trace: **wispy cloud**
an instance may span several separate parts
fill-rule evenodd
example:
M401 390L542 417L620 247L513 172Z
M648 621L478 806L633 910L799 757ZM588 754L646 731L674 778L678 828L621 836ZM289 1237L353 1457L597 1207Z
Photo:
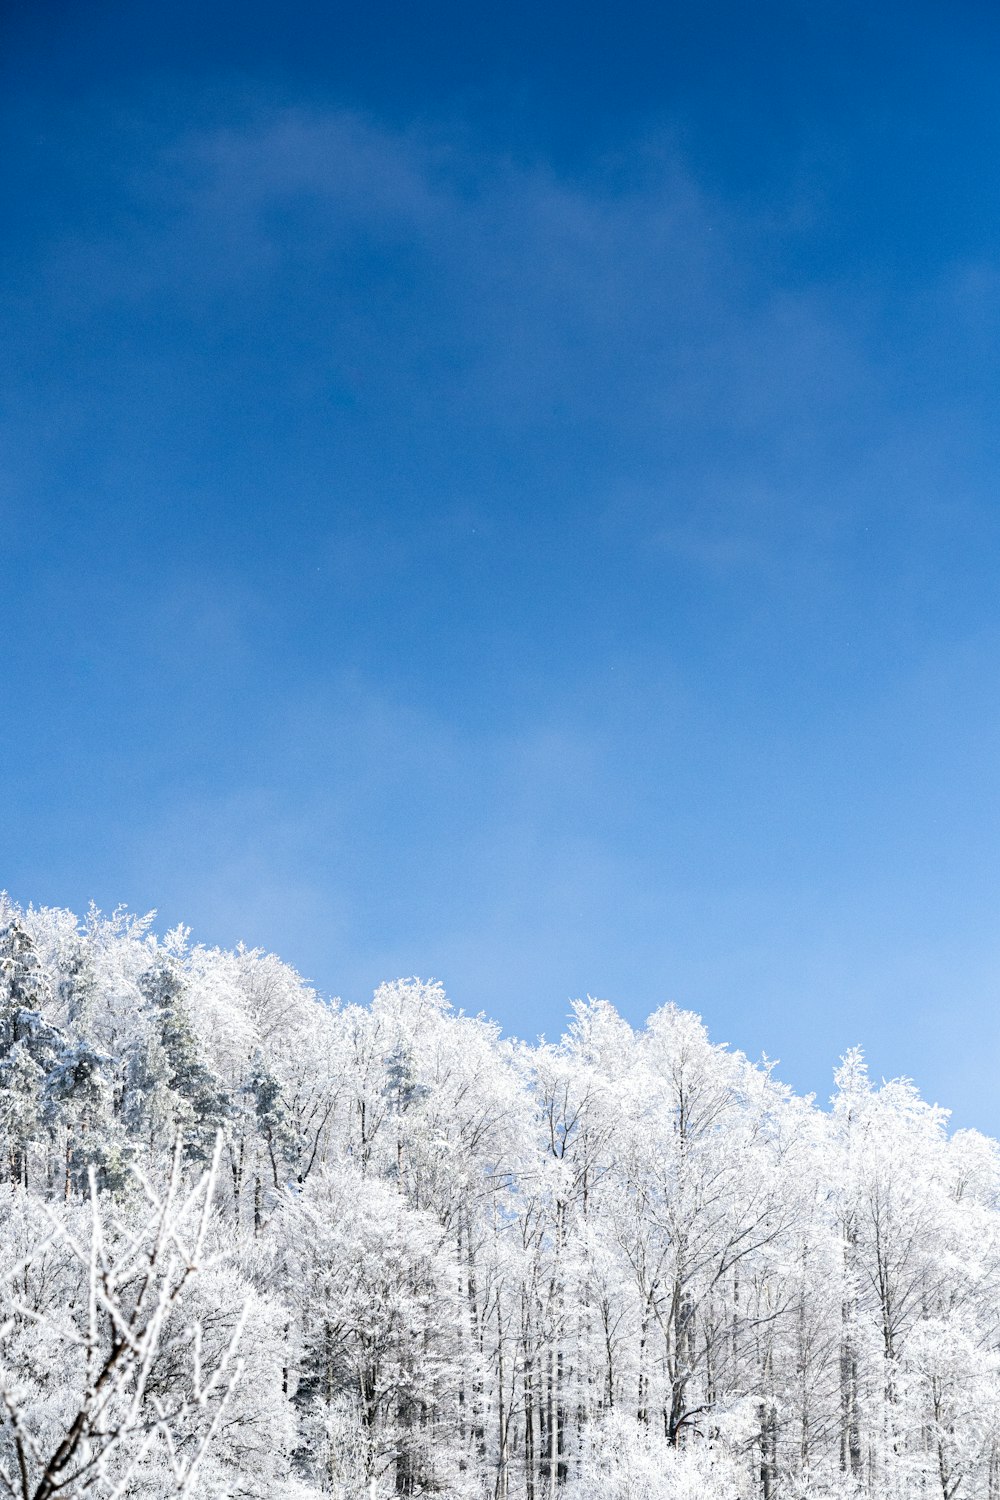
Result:
M132 172L135 226L116 224L106 236L67 237L48 260L50 294L103 320L115 306L130 318L175 318L219 374L264 360L272 371L275 402L352 402L365 411L392 400L395 420L419 424L422 454L449 441L462 454L470 434L509 450L514 468L523 449L565 486L566 450L591 452L595 488L646 478L650 494L672 474L671 509L739 514L746 498L734 493L740 468L766 476L774 496L816 465L840 463L846 430L876 395L876 375L857 320L860 310L823 286L792 287L761 273L763 264L780 256L782 227L740 211L700 189L668 143L642 144L628 159L605 162L578 179L416 130L395 131L348 112L268 112L240 126L161 140ZM703 463L706 444L716 452L714 479Z

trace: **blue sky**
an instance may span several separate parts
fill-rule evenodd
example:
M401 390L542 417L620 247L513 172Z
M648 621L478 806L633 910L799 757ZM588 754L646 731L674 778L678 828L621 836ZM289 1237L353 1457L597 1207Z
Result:
M519 1034L558 1033L571 996L604 995L636 1021L667 999L701 1011L715 1038L779 1058L787 1081L826 1096L835 1057L860 1040L876 1074L908 1073L962 1123L1000 1132L998 1015L1000 543L997 17L988 6L681 5L101 4L31 2L7 7L0 53L5 225L0 248L4 329L0 405L3 535L2 884L24 902L154 908L204 941L272 946L328 992L362 1000L381 978L418 972Z

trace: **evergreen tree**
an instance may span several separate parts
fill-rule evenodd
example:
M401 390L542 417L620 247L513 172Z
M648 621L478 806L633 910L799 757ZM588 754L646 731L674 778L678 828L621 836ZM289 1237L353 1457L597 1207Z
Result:
M186 1156L195 1161L208 1161L217 1132L224 1130L233 1114L233 1105L217 1075L205 1061L191 1019L184 976L177 960L170 955L159 955L157 962L139 977L139 987L151 1025L148 1047L137 1061L132 1085L141 1094L166 1096L165 1107L171 1131L180 1133Z

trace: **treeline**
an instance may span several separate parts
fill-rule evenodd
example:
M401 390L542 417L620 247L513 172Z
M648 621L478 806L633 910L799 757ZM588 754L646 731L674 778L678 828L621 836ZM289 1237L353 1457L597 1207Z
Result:
M858 1052L843 1060L830 1110L792 1095L766 1068L710 1041L698 1017L666 1006L635 1031L604 1001L579 1002L562 1041L530 1045L504 1039L491 1021L453 1010L439 986L406 979L380 987L369 1007L322 1003L294 971L266 952L192 947L183 929L155 938L147 918L17 908L3 898L0 928L0 1488L21 1500L86 1494L240 1496L285 1500L422 1495L519 1500L803 1500L810 1496L998 1500L1000 1491L1000 1157L995 1143L974 1132L947 1133L945 1112L924 1103L907 1080L873 1086ZM208 1211L181 1200L215 1158Z

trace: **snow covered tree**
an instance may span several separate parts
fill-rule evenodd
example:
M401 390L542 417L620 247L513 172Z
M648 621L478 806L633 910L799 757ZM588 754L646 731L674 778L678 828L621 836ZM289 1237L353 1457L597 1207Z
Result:
M1000 1500L1000 1146L973 1132L954 1132L906 1079L873 1084L858 1050L844 1057L830 1110L791 1095L769 1066L711 1042L699 1018L669 1005L635 1028L599 999L575 1003L565 1037L553 1043L511 1042L488 1020L454 1010L439 984L409 978L381 985L368 1006L324 1002L274 954L191 946L184 928L157 938L148 918L17 907L0 897L0 1490L21 1500L189 1493L193 1500L373 1500L435 1494L458 1500L914 1500Z

